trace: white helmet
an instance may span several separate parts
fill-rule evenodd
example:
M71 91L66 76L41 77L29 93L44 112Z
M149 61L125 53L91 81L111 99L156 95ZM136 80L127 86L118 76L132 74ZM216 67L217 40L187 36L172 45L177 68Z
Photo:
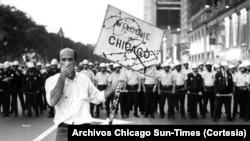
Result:
M189 62L188 61L184 61L183 64L189 64Z
M4 68L4 64L0 63L0 69L3 69Z
M104 63L100 63L99 67L102 68L106 67L106 64Z
M206 65L212 65L212 63L210 62L206 62Z
M229 69L235 68L235 65L231 64L230 66L229 64Z
M27 63L27 68L34 68L35 67L34 63L30 61L30 62Z
M197 69L198 67L199 66L195 63L193 64L192 65L192 69Z
M240 64L239 66L239 70L241 68L245 68L247 67L243 64Z
M79 66L83 66L83 62L79 62Z
M221 64L221 66L225 66L223 67L228 66L228 62L226 61L222 61Z
M175 64L174 63L170 63L170 68L174 68L175 66Z
M178 66L182 64L178 61L176 61L175 64L175 66Z
M15 66L19 66L19 62L17 60L13 62L14 67Z
M57 65L58 63L57 59L52 59L51 61L51 65Z
M170 64L169 63L165 63L160 66L164 67L170 67Z
M122 66L121 65L116 63L113 65L113 68L117 68Z
M205 64L203 62L199 62L198 65L199 66Z
M91 62L88 62L90 63L87 65L92 66L95 65Z
M51 65L50 64L46 64L45 67L50 67Z
M35 65L39 66L42 66L41 62L39 62Z
M88 60L84 59L86 60L83 60L83 63L82 61L83 65L88 65Z
M6 61L4 63L4 68L6 69L10 67L10 62Z
M217 64L214 64L213 67L215 68L219 68L221 66Z
M242 61L242 65L243 63L246 67L250 65L250 61L249 60L246 60Z

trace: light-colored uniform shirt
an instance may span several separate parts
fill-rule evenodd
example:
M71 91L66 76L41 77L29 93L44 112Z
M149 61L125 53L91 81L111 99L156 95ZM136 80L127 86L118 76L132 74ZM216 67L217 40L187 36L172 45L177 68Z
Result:
M138 85L139 83L139 79L140 79L138 75L135 71L129 70L127 72L126 70L125 79L126 80L128 85Z
M170 72L162 71L159 76L159 80L161 84L161 85L166 86L172 86L174 81L174 77L173 72L169 71Z
M235 75L235 83L237 87L239 87L246 86L247 78L247 74L246 73L242 74L241 72L237 72Z
M110 75L108 72L103 72L105 73L101 72L99 72L96 74L95 81L96 79L96 84L99 85L108 85L108 79Z
M190 73L192 73L192 70L190 69L185 69L185 68L182 70L183 72L186 76Z
M124 79L125 79L123 74L121 73L122 72L118 73L114 71L113 74L112 72L108 79L108 82L111 82L111 85L118 81L124 81Z
M176 86L180 86L184 85L186 80L187 80L187 76L184 72L183 74L183 71L178 72L176 71L173 72L174 78L174 80L176 84Z
M214 83L215 73L211 71L212 72L205 71L202 73L202 77L204 81L204 85L208 87L210 87L214 86Z
M95 80L95 74L93 73L94 72L88 69L86 70L83 69L80 73L83 73L89 77L92 82Z
M76 73L75 77L73 81L67 78L66 77L62 96L58 103L55 106L55 112L56 110L54 121L55 124L58 125L63 122L67 124L73 124L77 125L79 124L90 123L92 122L92 118L90 112L90 102L93 103L98 104L105 101L105 98L104 91L99 92L101 91L98 90L87 76L81 73ZM54 88L55 87L59 77L61 77L59 73L47 79L45 84L46 94L46 98L49 105L51 105L50 101L51 93L51 92Z
M154 78L146 76L144 76L144 80L145 78L144 83L146 85L151 85L156 84L155 77Z

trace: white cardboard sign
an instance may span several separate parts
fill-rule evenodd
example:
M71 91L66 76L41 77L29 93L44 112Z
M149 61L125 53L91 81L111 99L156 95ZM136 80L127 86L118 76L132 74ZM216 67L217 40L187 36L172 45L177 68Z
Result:
M160 53L160 49L163 35L164 31L152 25L130 15L114 7L109 5L106 14L101 31L97 45L94 50L94 54L101 56L107 59L120 64L124 66L132 69L141 73L145 73L149 76L152 76L152 73L148 74L146 72L142 71L146 68L156 64Z

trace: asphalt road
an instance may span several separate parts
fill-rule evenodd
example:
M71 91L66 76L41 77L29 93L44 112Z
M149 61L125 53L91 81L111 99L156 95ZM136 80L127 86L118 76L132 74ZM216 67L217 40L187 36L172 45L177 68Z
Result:
M0 140L3 141L31 141L35 139L45 131L53 126L53 118L47 118L47 111L45 111L43 115L42 114L39 118L32 116L34 117L23 117L20 112L19 117L15 117L12 115L9 117L2 117L2 114L0 114ZM176 114L176 118L174 119L168 119L167 117L163 118L164 119L159 118L159 114L156 114L156 116L154 119L150 118L144 118L143 114L142 116L138 118L134 117L131 113L129 118L121 119L119 113L116 117L117 120L113 123L117 124L121 124L152 125L167 125L178 124L185 125L189 124L194 125L202 125L206 124L211 125L242 125L240 124L247 125L245 124L250 125L250 122L245 122L244 120L237 118L235 121L231 122L227 121L224 114L222 115L221 119L215 122L210 118L202 119L203 118L196 119L192 119L188 118L184 119L181 119L179 113ZM43 139L43 141L54 141L56 132L55 133L56 129L51 131ZM98 122L94 123L99 124L106 119L105 112L106 111L102 110L101 115Z

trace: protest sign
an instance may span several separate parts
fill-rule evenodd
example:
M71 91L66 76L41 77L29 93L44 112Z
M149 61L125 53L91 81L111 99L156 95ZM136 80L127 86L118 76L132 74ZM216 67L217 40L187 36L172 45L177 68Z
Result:
M124 66L132 69L141 73L146 73L146 75L153 77L154 73L152 73L152 68L151 71L143 71L151 66L153 66L157 63L158 57L160 53L160 48L164 31L159 29L152 25L130 15L114 7L109 5L106 14L101 31L97 45L94 50L94 54L101 56L107 59L120 64Z

